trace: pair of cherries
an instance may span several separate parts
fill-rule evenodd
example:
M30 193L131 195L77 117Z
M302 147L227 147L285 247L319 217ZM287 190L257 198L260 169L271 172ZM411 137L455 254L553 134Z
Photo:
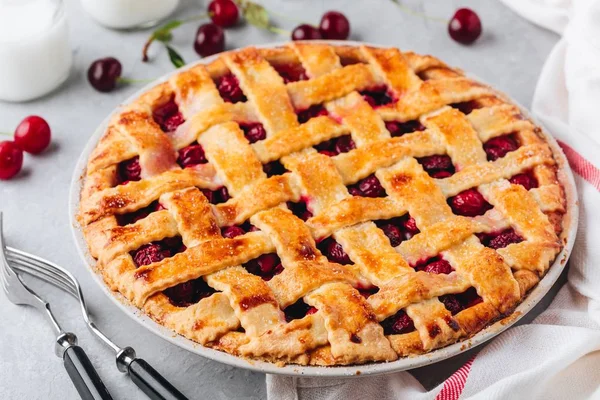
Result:
M45 150L49 145L51 140L51 131L47 122L43 118L33 115L27 117L19 123L14 133L14 140L8 140L0 142L0 180L9 180L18 174L22 168L23 162L23 152L34 154L38 154Z

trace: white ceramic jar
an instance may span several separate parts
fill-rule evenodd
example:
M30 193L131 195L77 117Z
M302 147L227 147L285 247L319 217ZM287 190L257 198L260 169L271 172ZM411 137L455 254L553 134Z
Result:
M72 55L68 39L68 30L66 16L61 0L0 0L0 100L11 101L27 101L44 95L53 90L66 80L70 73L72 64Z
M81 0L84 9L99 23L109 28L120 29L125 29L140 28L152 26L172 13L177 8L180 0Z

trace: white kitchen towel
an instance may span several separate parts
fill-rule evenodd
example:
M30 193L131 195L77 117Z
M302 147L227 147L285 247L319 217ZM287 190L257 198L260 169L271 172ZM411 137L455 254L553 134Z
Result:
M348 380L267 376L268 399L279 400L428 399L600 399L600 125L600 40L600 0L501 0L517 13L533 22L563 35L545 63L534 96L532 112L558 140L573 169L580 200L580 216L577 240L571 256L568 282L560 291L550 306L530 324L513 328L502 334L442 384L428 392L407 372L379 377L370 377Z

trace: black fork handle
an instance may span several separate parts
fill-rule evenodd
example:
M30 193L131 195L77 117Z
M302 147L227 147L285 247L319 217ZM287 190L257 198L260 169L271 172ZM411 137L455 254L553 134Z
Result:
M113 400L111 396L83 349L76 345L68 347L63 354L64 365L72 381L82 400Z
M128 372L133 382L152 400L189 400L171 384L158 372L149 364L144 360L140 358L136 358L128 365Z

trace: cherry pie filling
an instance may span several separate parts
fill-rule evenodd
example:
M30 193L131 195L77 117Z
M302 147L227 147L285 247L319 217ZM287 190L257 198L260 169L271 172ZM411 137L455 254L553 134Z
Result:
M454 315L464 310L482 302L483 300L477 293L476 289L473 286L464 292L459 294L449 294L440 296L439 299L444 305L448 311L449 311Z
M119 226L123 226L127 225L132 224L142 219L147 217L150 213L166 209L157 199L149 205L136 211L121 215L116 215L117 222Z
M221 97L222 97L225 102L234 103L248 101L240 86L237 77L230 73L220 78L216 81L216 85Z
M486 153L488 161L494 161L505 156L508 153L517 150L520 146L519 142L514 134L508 134L493 138L484 143L483 147Z
M302 220L306 221L313 216L312 212L308 208L307 201L305 198L301 198L299 202L287 202L287 206L292 212L295 215Z
M491 208L493 208L491 204L487 202L481 193L475 188L471 188L460 193L455 196L448 199L448 203L455 214L459 215L472 217L482 215Z
M260 123L257 122L253 123L239 123L240 128L244 131L244 135L250 144L255 143L266 138L266 132L263 125Z
M294 304L290 305L283 310L285 317L286 321L289 322L296 319L300 319L308 315L315 314L318 310L314 307L307 304L301 299L300 299L294 303Z
M204 195L211 204L218 204L227 202L230 198L228 190L224 185L216 190L202 189L201 190Z
M387 220L374 221L377 226L381 229L388 238L392 247L395 247L405 240L408 240L421 231L416 226L416 222L408 213L402 216Z
M469 101L450 104L450 106L460 111L464 114L466 115L470 114L473 110L477 109L482 108L481 104L476 100L473 100Z
M223 237L228 238L234 238L242 235L248 232L258 231L259 229L247 221L241 225L227 226L221 228L221 233Z
M290 64L276 65L272 64L273 67L283 79L285 84L298 81L307 80L309 76L301 64Z
M136 156L128 160L123 161L118 164L117 171L117 184L123 185L128 183L132 181L137 181L141 180L141 167L139 161L139 156Z
M201 145L195 142L178 151L178 156L177 163L183 168L191 167L196 165L209 163L206 157L203 149Z
M348 152L356 148L356 144L355 143L350 135L346 135L331 139L321 142L313 147L320 153L331 157L339 154Z
M455 171L455 168L450 157L447 155L434 155L416 159L422 166L425 171L433 178L441 179L446 178L453 175Z
M343 265L353 264L348 255L344 250L341 244L336 241L333 237L328 237L318 243L317 246L321 253L325 255L329 261Z
M369 197L374 198L381 197L385 197L386 193L380 182L376 176L373 174L359 181L355 185L348 186L349 193L354 196Z
M175 131L177 127L185 122L185 120L182 114L179 110L179 108L175 101L174 96L172 96L170 100L164 104L157 107L153 110L153 118L155 122L159 125L164 132L170 132Z
M521 185L527 190L538 187L537 179L533 175L533 171L530 170L523 173L515 175L508 180L513 184Z
M410 133L417 131L422 131L426 129L418 120L412 120L407 122L393 121L385 121L385 127L390 133L392 137L399 137L405 134Z
M423 260L418 262L412 266L416 271L423 271L428 273L441 274L449 274L455 270L452 267L449 262L438 255L434 257Z
M328 111L324 108L323 104L311 105L308 109L300 110L296 111L298 122L302 124L306 122L310 119L320 116L324 116L329 115Z
M283 271L283 267L280 259L276 253L272 253L268 254L264 254L255 259L249 261L242 266L250 273L254 275L260 276L263 280L268 281Z
M404 310L399 310L397 313L391 316L380 322L384 330L384 335L401 334L408 333L414 331L415 327L412 319L408 316Z
M506 247L511 244L521 243L524 239L520 235L515 232L513 228L509 228L504 230L496 232L488 233L482 233L476 234L482 244L485 246L496 250L502 248Z
M263 165L263 171L267 174L267 178L268 177L279 175L282 175L287 172L289 172L281 163L279 160L276 160Z
M382 106L396 102L397 100L394 95L387 86L383 85L364 90L359 92L363 97L366 102L373 108Z

